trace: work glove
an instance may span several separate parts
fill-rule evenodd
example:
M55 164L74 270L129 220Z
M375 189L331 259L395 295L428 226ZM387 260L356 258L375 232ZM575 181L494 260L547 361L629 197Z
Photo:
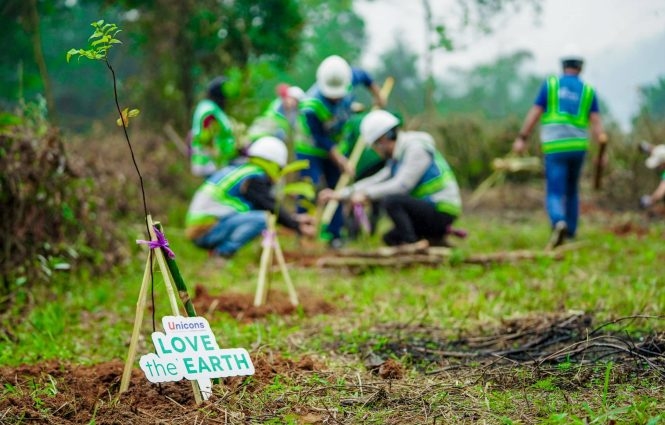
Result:
M650 207L652 204L651 196L649 195L643 195L640 199L639 204L642 209L646 209Z

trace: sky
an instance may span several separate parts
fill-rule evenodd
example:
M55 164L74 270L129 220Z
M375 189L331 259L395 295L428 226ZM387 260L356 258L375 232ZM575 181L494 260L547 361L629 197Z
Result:
M596 88L599 95L608 105L612 114L624 130L628 130L630 119L637 111L639 103L638 86L652 84L661 76L665 76L665 0L543 0L541 13L536 16L530 8L523 8L520 12L507 14L496 21L495 30L491 35L462 43L468 44L458 51L450 52L440 51L435 54L434 67L437 74L443 75L453 67L470 68L477 64L491 62L498 57L523 49L531 51L535 57L526 70L541 75L560 72L559 56L567 44L576 44L586 60L582 78ZM391 48L396 37L402 37L416 52L423 53L425 45L424 12L421 1L387 0L357 1L354 8L365 20L369 41L361 64L369 68L376 66L380 54ZM456 0L431 0L435 22L455 16Z

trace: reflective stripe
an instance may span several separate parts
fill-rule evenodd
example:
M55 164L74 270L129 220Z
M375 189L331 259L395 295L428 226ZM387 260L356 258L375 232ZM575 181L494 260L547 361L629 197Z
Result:
M300 110L304 112L310 110L323 122L327 121L333 118L333 114L331 112L320 99L314 98L310 98L303 100L300 104Z
M461 206L448 201L437 201L431 198L435 195L445 190L451 185L457 185L455 176L450 167L443 157L438 151L433 151L434 163L431 165L436 168L436 175L426 181L420 183L411 191L411 195L418 199L430 200L435 204L437 211L444 212L454 216L459 216L461 213ZM425 175L429 174L426 171Z
M230 191L234 186L238 185L248 177L252 175L263 174L263 170L259 167L253 164L243 164L223 177L220 181L214 183L208 180L201 189L205 192L208 193L221 203L227 204L239 212L249 211L250 207L245 201L231 194Z
M587 150L589 145L588 139L584 138L563 139L548 141L542 143L541 148L544 154L561 152L574 151Z
M295 143L295 150L298 154L309 155L318 157L323 158L327 158L330 156L326 150L313 146L311 144L300 142Z
M462 211L461 206L442 201L436 203L436 207L437 211L449 214L455 217L457 217L462 214L461 213Z

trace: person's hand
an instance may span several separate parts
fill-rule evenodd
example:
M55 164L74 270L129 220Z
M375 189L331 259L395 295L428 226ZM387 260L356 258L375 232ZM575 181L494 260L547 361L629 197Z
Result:
M321 203L325 203L330 201L331 200L338 200L339 198L338 194L332 189L328 188L325 188L320 191L318 195L318 201Z
M514 141L512 147L512 151L516 154L520 155L526 152L527 145L524 137L522 136L518 136Z
M349 175L350 177L354 177L355 175L355 168L351 166L350 162L344 156L343 159L340 163L340 170L345 174Z
M358 191L357 192L353 192L350 198L351 203L355 205L356 204L364 204L368 201L368 197L367 196L364 192Z
M650 195L643 195L640 199L639 204L642 209L648 209L652 204L652 200Z
M311 237L315 236L316 232L316 226L312 223L300 222L299 224L299 228L300 234L305 235L303 236Z
M375 96L373 106L376 108L381 109L385 109L385 108L387 104L387 100L384 98L379 94L380 95Z

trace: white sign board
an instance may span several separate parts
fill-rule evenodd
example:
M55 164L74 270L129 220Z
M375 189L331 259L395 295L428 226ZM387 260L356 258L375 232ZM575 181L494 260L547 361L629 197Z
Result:
M162 320L164 332L152 332L152 338L156 352L143 355L140 359L140 366L149 381L156 383L163 382L178 381L184 378L197 381L204 399L208 399L211 394L212 386L210 379L230 376L253 375L255 371L254 366L247 351L243 348L220 349L207 320L201 317L164 316Z

